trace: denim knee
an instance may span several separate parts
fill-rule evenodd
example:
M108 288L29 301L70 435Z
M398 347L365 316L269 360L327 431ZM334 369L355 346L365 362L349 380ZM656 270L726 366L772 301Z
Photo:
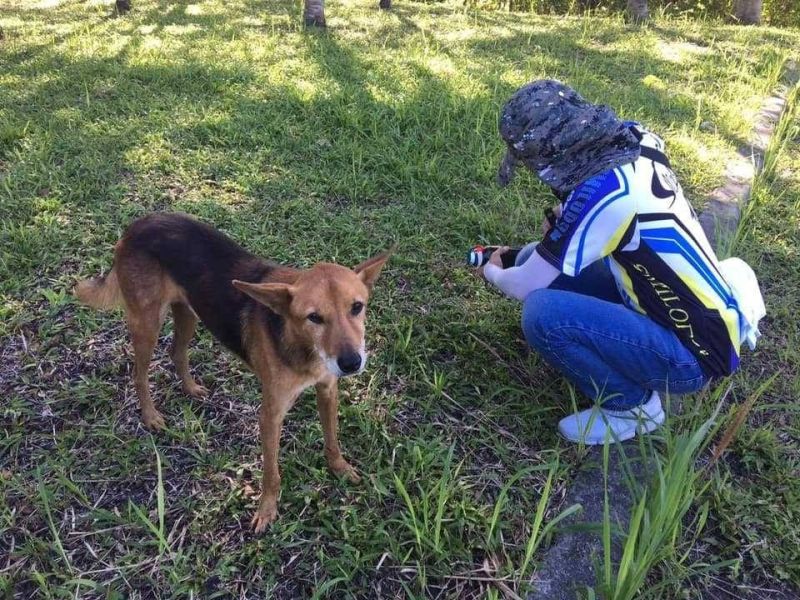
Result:
M522 312L522 327L525 338L529 345L538 350L542 350L546 347L548 331L553 322L553 302L560 293L547 289L538 289L530 293L524 301Z

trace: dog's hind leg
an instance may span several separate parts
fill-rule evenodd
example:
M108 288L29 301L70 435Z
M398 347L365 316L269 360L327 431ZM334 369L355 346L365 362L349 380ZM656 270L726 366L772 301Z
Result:
M174 338L170 352L176 371L182 382L182 389L187 395L198 398L208 396L208 390L196 382L190 373L188 357L188 346L194 334L197 322L197 318L190 308L182 302L172 304L172 312L174 320Z
M342 456L338 442L338 383L336 378L332 377L330 379L317 383L315 387L317 396L317 405L322 426L324 439L324 451L327 463L332 472L340 476L345 477L351 482L356 483L360 481L360 477L353 466L348 463Z
M148 257L139 254L134 250L130 250L122 240L117 246L115 253L115 269L125 309L125 317L130 332L134 353L134 385L138 399L143 423L146 427L157 430L164 427L164 419L152 402L148 382L148 370L163 322L169 302L165 295L165 279L158 264Z
M155 408L149 391L148 374L149 367L163 319L163 310L159 305L151 306L146 309L128 310L126 316L131 334L134 352L134 383L139 402L143 422L146 427L157 430L163 428L165 424L162 414Z

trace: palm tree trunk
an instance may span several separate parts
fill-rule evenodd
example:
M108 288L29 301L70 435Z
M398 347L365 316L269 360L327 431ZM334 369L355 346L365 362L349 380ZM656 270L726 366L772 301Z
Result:
M326 27L324 11L324 0L305 0L304 11L304 23L306 26L317 27Z
M760 24L762 5L762 0L735 0L734 5L734 15L736 20L743 24Z
M649 14L647 0L628 0L627 5L627 10L629 17L633 22L640 23L647 21L649 18Z

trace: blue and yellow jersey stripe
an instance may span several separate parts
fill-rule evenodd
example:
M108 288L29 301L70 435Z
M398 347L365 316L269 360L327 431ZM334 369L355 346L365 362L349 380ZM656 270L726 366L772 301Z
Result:
M717 259L678 183L668 164L642 156L636 162L605 172L580 185L564 200L561 216L537 249L540 255L567 275L574 276L595 260L606 259L626 305L671 329L697 357L709 375L726 375L737 369L742 317L730 287L720 273ZM641 129L642 143L660 151L664 142Z

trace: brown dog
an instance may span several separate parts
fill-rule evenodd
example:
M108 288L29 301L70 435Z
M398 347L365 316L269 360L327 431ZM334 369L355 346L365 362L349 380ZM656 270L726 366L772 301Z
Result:
M262 402L259 419L263 456L263 476L261 501L251 523L259 533L276 518L280 478L278 466L279 441L284 417L302 391L312 385L316 387L318 409L322 423L326 459L331 471L356 483L360 479L353 467L342 457L337 440L338 408L337 383L339 377L359 373L366 363L364 338L366 305L372 287L390 253L379 254L351 270L335 264L320 263L305 271L284 267L257 258L218 231L184 214L154 213L132 223L116 246L114 265L108 276L78 282L75 293L80 301L99 309L123 305L132 340L135 358L135 385L145 426L155 429L164 427L164 419L151 401L147 372L168 307L174 317L174 341L170 352L185 393L201 397L208 393L190 374L187 349L199 318L215 337L247 363L262 383Z

